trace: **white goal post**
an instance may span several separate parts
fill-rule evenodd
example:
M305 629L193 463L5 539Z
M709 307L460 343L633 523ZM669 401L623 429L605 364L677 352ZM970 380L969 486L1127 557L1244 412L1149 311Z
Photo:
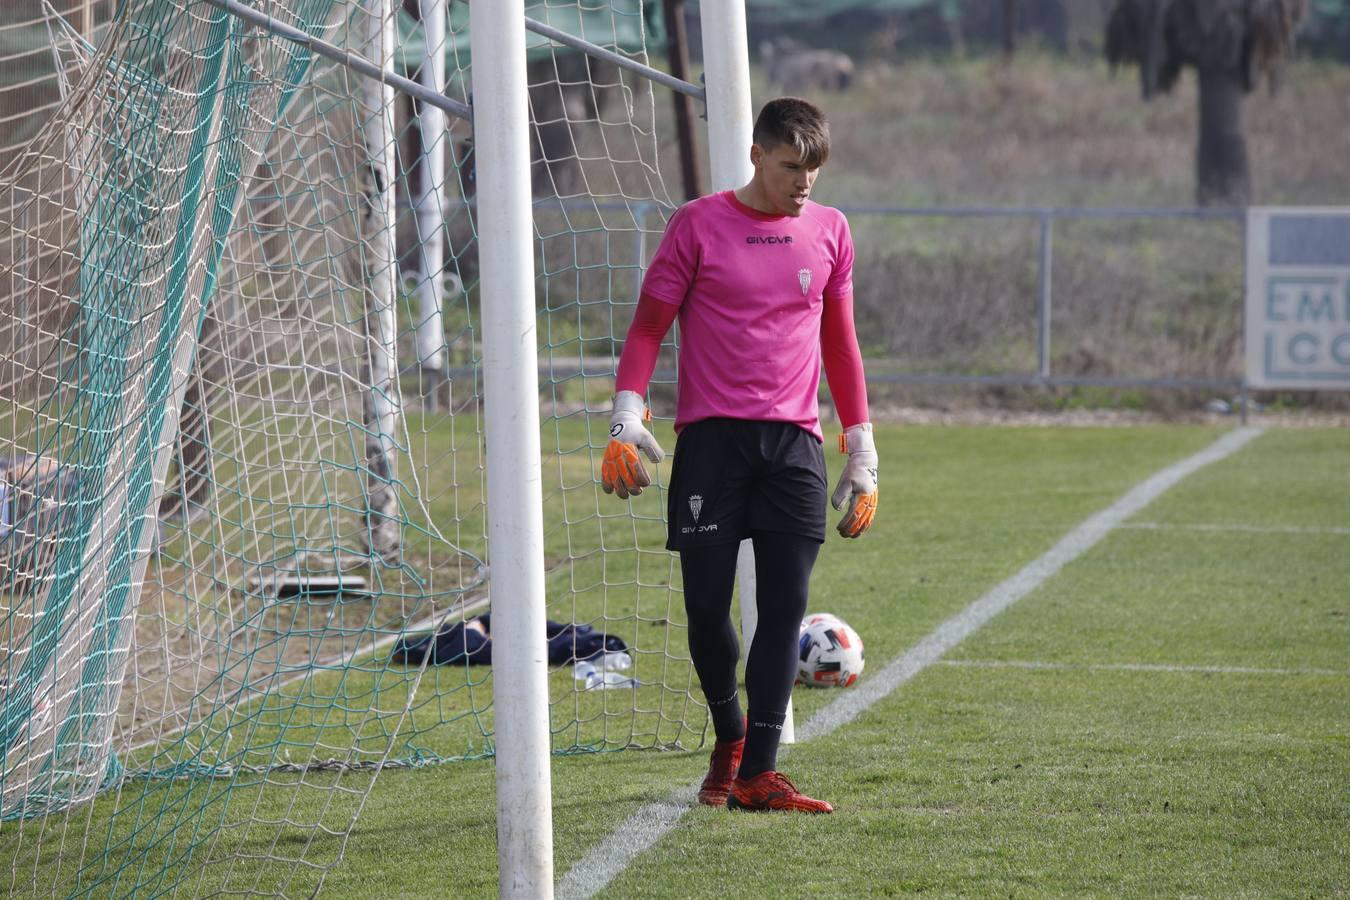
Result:
M526 103L523 0L472 6L474 57L491 65L490 77L477 80L475 132L484 151L480 155L480 214L485 306L487 441L492 450L488 467L492 548L511 562L493 568L493 609L495 621L511 623L497 632L506 664L495 667L498 713L497 789L500 897L546 897L552 895L552 843L546 667L540 640L544 616L541 498L538 491L538 393L535 349ZM732 189L750 180L751 107L744 0L701 0L710 155L714 190ZM753 609L753 561L741 568L742 610ZM753 618L746 635L747 646L753 631Z
M480 211L484 296L498 300L484 305L488 443L493 449L488 467L492 548L512 562L493 571L493 618L511 625L498 633L506 663L494 669L500 708L508 697L511 705L498 713L497 789L500 897L552 896L552 843L546 667L539 640L544 617L541 499L538 492L538 399L533 307L525 72L523 1L472 5L474 58L491 61L490 77L477 81L475 133L486 152L480 155ZM744 0L701 0L710 151L714 190L732 189L750 180L751 107ZM741 568L742 610L753 609L753 559ZM753 634L753 618L747 621L746 645Z
M495 702L498 711L496 767L499 895L504 898L546 897L552 894L552 851L550 745L546 654L543 639L545 624L544 567L531 197L523 1L471 4L472 53L477 67L474 129L476 141L484 340L489 537L491 551Z

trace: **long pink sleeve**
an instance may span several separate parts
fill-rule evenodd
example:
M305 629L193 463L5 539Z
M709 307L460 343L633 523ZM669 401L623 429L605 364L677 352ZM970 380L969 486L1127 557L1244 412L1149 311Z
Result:
M662 341L679 312L679 306L642 293L621 352L616 379L616 392L628 390L641 394L645 394L656 365Z
M846 429L854 425L870 421L864 370L853 317L853 297L849 295L827 299L824 305L821 328L822 359L830 390L842 427Z

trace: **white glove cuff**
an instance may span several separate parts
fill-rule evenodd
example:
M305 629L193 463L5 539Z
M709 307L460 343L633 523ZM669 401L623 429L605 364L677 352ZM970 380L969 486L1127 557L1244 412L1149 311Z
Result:
M645 401L641 395L633 391L621 391L615 397L613 405L613 414L616 416L620 414L630 414L636 416L638 421L642 421L646 408Z
M840 440L840 451L849 454L861 452L875 452L875 446L872 425L868 423L861 423L845 430Z

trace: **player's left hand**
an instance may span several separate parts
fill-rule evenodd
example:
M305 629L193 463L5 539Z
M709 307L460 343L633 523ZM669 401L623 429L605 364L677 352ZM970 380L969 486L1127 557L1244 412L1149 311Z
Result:
M840 450L849 457L830 501L837 511L848 501L847 509L836 530L845 538L858 538L870 527L876 512L878 496L878 461L871 424L863 423L848 428L840 438Z

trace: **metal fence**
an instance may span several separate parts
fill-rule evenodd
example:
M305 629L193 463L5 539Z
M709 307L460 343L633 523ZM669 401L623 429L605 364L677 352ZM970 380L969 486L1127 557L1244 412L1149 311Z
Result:
M919 207L844 205L856 241L855 307L868 382L877 385L1127 389L1220 392L1247 401L1242 368L1244 209L1009 207ZM627 203L585 203L583 208L628 224L567 236L576 258L602 256L620 269L600 273L616 303L636 303L642 274L658 243L664 212L651 202ZM612 378L630 312L577 298L583 314L595 316L594 330L574 344L553 347L541 361L541 376L552 382ZM547 293L541 295L540 316L579 317L570 304L560 311ZM567 201L536 201L536 215L574 214ZM477 363L461 357L448 373L451 378L473 377ZM653 383L674 382L673 356L666 353ZM603 254L583 249L589 239L606 245ZM406 374L414 372L412 355L405 356ZM550 249L553 266L561 262Z
M1059 208L1055 206L924 208L905 206L845 206L858 248L854 292L870 382L903 385L951 385L1243 390L1241 367L1244 209ZM934 347L913 347L904 355L902 340L868 350L868 326L886 306L868 279L879 279L918 325L928 321ZM964 336L940 325L971 316L971 306L987 306L990 293L1004 294L1002 320ZM981 358L979 348L1020 343L1026 352ZM1084 340L1097 348L1090 365L1082 362ZM972 342L972 353L952 355L952 344ZM867 260L869 254L899 261L890 267ZM915 317L914 308L939 303L942 308ZM1070 245L1061 251L1057 236L1072 231ZM1061 282L1073 292L1061 302L1056 285ZM979 269L991 270L983 281L968 274ZM1176 223L1188 223L1183 233L1167 233ZM944 293L943 282L966 282ZM929 269L925 278L905 269ZM995 278L998 270L1007 271L1006 283ZM1208 313L1196 313L1199 296Z

